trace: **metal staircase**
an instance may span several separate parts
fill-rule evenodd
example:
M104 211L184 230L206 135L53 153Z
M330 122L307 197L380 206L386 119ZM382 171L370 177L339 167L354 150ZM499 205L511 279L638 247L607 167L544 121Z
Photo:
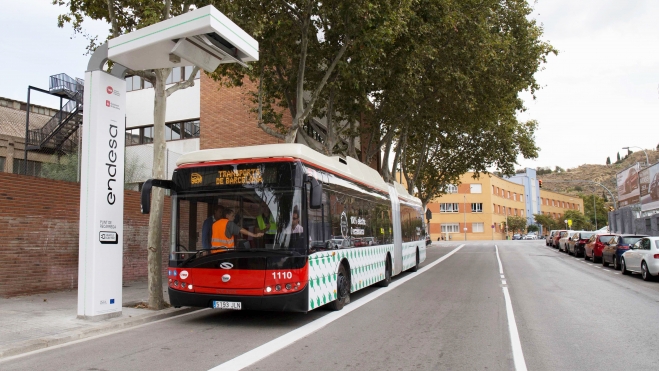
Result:
M39 151L53 153L69 153L73 151L78 143L71 137L82 124L83 103L84 89L84 80L76 78L75 79L65 74L58 74L50 77L50 85L49 90L50 94L58 96L62 98L62 108L41 128L29 130L27 141L28 145L26 150L33 151ZM68 100L65 104L63 100Z

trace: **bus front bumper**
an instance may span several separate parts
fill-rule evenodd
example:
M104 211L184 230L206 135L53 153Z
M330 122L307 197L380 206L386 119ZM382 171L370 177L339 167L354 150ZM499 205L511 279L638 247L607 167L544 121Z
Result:
M290 312L308 312L308 284L303 289L297 292L286 294L280 294L264 296L249 296L227 295L204 294L177 290L169 288L168 292L171 305L175 307L187 306L192 307L208 307L213 308L213 301L241 302L241 310L281 311Z

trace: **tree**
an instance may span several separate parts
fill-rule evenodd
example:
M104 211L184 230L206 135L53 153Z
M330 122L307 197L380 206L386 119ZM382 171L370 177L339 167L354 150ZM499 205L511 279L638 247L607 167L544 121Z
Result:
M607 157L606 161L606 165L611 165L611 162L610 157L611 156Z
M527 231L530 232L537 232L539 231L539 227L536 225L534 224L532 224L527 226Z
M53 155L53 162L44 162L42 166L42 173L43 177L56 180L60 180L72 182L78 182L78 156L77 151L72 151L72 153L62 156Z
M572 220L572 224L569 228L573 230L592 230L593 226L586 218L584 214L576 210L566 210L564 216L564 220Z
M562 221L560 225L557 220L553 218L548 215L542 214L534 214L534 218L536 222L542 225L544 230L553 230L561 228L562 224Z
M371 63L381 44L391 40L404 25L410 0L397 1L391 0L331 0L325 3L309 0L256 2L248 0L236 0L215 5L228 17L236 19L237 23L256 38L261 46L259 61L253 64L253 68L247 70L228 65L220 67L212 77L230 86L241 86L247 78L258 83L258 91L253 94L252 99L258 114L258 126L267 133L288 143L295 142L297 135L302 136L311 147L327 154L333 154L340 133L355 138L356 132L352 129L358 117L355 108L366 105L368 101L362 85L365 73L364 66ZM313 125L308 119L316 115L328 118L325 146L320 147L300 128L306 123ZM284 122L282 108L290 113L291 122ZM348 141L349 151L355 157L354 142ZM340 120L346 120L347 124L339 125Z
M608 224L608 211L606 207L606 200L596 195L578 195L583 199L584 203L584 214L587 221L594 229L595 225L599 228ZM597 214L597 222L595 222L595 214ZM593 208L593 199L595 203L595 208Z
M619 152L617 154L617 159L616 163L619 163L621 160Z
M525 231L527 226L527 222L526 218L518 216L508 216L508 219L507 217L509 231L516 232L523 232Z
M129 0L96 1L92 0L53 0L53 4L66 7L68 13L58 16L58 26L62 27L69 22L72 26L75 33L84 34L82 26L84 19L102 20L110 24L110 38L115 38L119 36L187 12L194 6L198 7L206 5L208 1L146 0L139 1ZM153 85L155 94L154 103L154 136L153 140L154 158L152 177L156 179L166 179L165 146L165 128L166 98L177 91L194 85L194 77L199 69L195 67L188 80L177 83L166 89L165 82L171 72L171 68L163 68L145 71L129 71L130 74L139 76ZM162 286L162 263L161 252L162 246L161 226L164 203L164 190L155 186L153 191L148 236L148 273L149 307L153 309L162 309L164 305ZM89 40L88 52L92 52L97 45L98 36L87 36Z
M530 158L537 156L534 135L537 125L536 121L518 122L516 112L524 109L517 92L524 90L534 92L539 88L533 76L548 53L554 52L551 46L539 40L542 31L534 22L527 19L530 9L525 1L499 2L490 0L483 2L418 1L412 4L412 15L405 29L392 45L387 46L378 65L382 67L384 77L377 80L381 87L373 95L373 112L379 133L370 147L369 156L382 145L384 154L382 174L386 181L394 178L398 163L402 164L402 168L409 192L415 194L425 203L443 193L447 184L455 184L466 171L473 170L478 175L493 167L507 174L513 174L517 155ZM389 167L388 154L394 152L393 166Z

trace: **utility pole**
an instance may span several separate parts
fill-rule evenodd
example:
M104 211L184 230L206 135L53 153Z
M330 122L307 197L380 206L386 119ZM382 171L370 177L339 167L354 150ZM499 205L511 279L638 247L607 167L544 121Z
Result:
M594 210L595 224L595 230L598 230L597 225L597 219L596 208L595 199L595 195L592 195L593 199Z

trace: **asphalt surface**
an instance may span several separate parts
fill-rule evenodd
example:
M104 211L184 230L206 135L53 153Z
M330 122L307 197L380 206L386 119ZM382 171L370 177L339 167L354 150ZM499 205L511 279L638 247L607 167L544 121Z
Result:
M470 242L445 260L421 273L404 273L394 278L394 282L410 279L370 300L371 295L383 289L374 286L352 295L352 305L357 308L316 331L248 366L246 370L515 370L507 314L502 287L508 287L525 362L528 370L656 370L659 364L659 306L659 282L643 282L638 275L622 276L616 271L559 253L538 241L484 241ZM0 362L0 370L209 370L304 326L324 321L334 314L321 308L307 314L202 310L109 335L98 337ZM454 250L460 243L454 242L430 247L425 266ZM494 245L497 244L505 277L503 284Z

